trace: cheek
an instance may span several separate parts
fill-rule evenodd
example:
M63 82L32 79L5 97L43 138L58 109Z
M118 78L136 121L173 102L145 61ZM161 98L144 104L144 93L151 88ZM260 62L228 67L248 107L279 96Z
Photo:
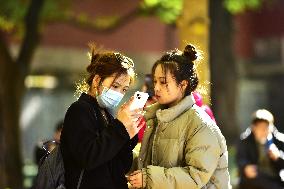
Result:
M160 95L160 99L157 100L161 103L162 102L163 104L170 103L176 99L176 95L174 94L170 91L166 89L161 93L160 92L161 97Z
M111 87L112 90L120 93L124 95L125 93L124 89L122 88L117 88Z

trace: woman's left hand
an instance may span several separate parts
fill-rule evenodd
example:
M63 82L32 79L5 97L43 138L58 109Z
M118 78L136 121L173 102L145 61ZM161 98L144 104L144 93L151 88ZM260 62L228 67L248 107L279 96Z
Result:
M136 170L138 171L135 171L128 176L128 178L127 178L129 182L132 186L132 187L137 188L142 188L143 181L142 174L141 170Z

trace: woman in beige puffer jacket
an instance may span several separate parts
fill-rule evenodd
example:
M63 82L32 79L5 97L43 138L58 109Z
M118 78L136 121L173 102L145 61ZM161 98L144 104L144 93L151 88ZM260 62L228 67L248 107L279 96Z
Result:
M195 102L191 94L196 88L198 83L198 79L194 67L193 61L198 57L195 48L188 44L183 53L177 50L171 51L158 60L153 67L154 88L158 103L146 108L145 118L147 121L147 126L142 143L138 159L138 171L133 172L128 179L131 185L136 188L171 189L231 189L230 178L228 170L228 153L225 139L215 123L202 109L195 105Z

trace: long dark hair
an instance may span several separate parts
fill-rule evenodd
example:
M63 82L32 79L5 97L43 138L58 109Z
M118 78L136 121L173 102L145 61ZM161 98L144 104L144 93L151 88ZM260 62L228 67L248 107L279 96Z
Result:
M188 85L185 91L185 96L191 94L197 87L199 82L197 74L194 63L194 61L198 59L198 54L194 46L189 44L185 48L183 52L177 49L167 52L156 62L155 63L152 68L152 76L154 76L155 71L158 65L161 65L162 69L164 73L165 74L169 72L172 74L175 79L177 84L179 84L184 80L188 81Z

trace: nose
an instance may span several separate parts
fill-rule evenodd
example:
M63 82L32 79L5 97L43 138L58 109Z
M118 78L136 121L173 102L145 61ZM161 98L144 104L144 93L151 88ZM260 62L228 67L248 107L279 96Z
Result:
M111 89L113 90L120 93L124 95L126 93L122 90L124 89L116 88L115 89Z
M160 86L157 84L155 84L154 87L154 92L156 93L160 90Z

